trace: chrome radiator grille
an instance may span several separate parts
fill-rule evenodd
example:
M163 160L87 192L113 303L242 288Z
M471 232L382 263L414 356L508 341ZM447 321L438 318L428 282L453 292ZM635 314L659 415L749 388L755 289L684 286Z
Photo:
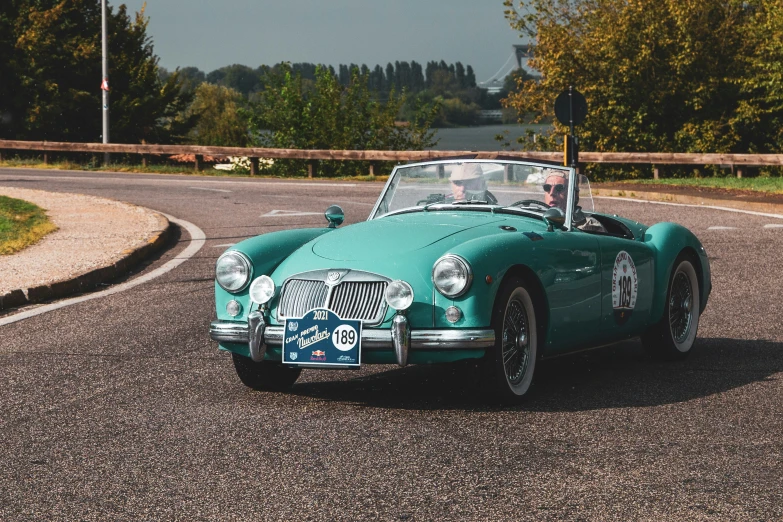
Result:
M284 317L294 317L296 318L304 316L307 311L324 306L328 292L328 286L322 281L314 281L308 280L292 279L287 282L281 294L280 307L280 315Z
M278 309L278 319L295 318L301 317L314 308L326 308L344 319L359 320L369 324L378 324L382 319L387 306L384 299L384 293L389 281L374 274L350 272L350 276L333 285L327 283L323 278L315 280L315 276L289 279L283 286ZM356 280L360 278L373 280Z

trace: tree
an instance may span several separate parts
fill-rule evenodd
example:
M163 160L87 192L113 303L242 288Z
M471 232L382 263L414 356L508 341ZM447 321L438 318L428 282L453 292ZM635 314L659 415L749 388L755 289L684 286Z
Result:
M205 73L196 67L186 67L179 69L181 83L183 91L188 92L194 92L198 88L200 84L206 82L206 77Z
M748 73L741 79L740 88L742 96L737 112L737 123L742 126L742 135L753 136L749 141L749 152L783 152L783 3L779 1L755 1L747 4L752 13L748 24L744 28L742 36L749 42L753 52L745 56Z
M314 89L305 89L301 75L294 74L290 67L282 66L269 76L267 86L252 110L251 130L262 146L278 148L372 150L420 150L433 145L433 133L429 128L438 107L420 107L412 121L406 126L395 125L396 116L406 99L392 92L385 103L378 102L368 88L368 74L363 75L357 66L350 70L351 77L348 86L342 86L337 78L322 66L316 68ZM326 175L355 174L358 167L347 162L320 162L320 170ZM283 174L304 170L304 161L275 161L272 168ZM368 166L361 164L364 172Z
M513 0L505 0L506 14L512 25L535 44L529 66L541 73L540 80L520 78L517 91L510 94L505 103L530 120L551 119L555 96L571 84L580 90L588 100L589 113L579 132L583 150L608 151L694 152L741 152L771 150L768 139L770 118L756 121L766 127L760 134L751 129L750 123L771 107L763 108L761 103L748 104L751 91L760 99L768 99L771 87L769 77L775 65L767 60L780 55L770 48L769 54L758 47L764 42L774 41L769 31L760 29L779 20L778 0L639 0L521 0L514 7ZM522 137L523 146L534 148L555 148L555 135L534 142ZM564 128L555 122L556 134L564 134ZM747 80L752 76L758 80L755 85Z
M244 110L245 100L239 92L224 86L202 83L196 88L194 101L187 112L196 120L195 126L189 134L189 139L192 143L200 145L225 146L234 146L243 147L250 144L247 114Z
M6 0L0 10L0 48L2 56L3 89L9 90L0 97L0 114L7 114L0 124L0 135L19 139L69 141L100 141L101 127L101 96L99 88L101 75L100 3L90 0ZM158 61L146 32L147 21L142 12L131 18L123 5L116 10L110 8L108 14L111 102L111 139L116 142L138 142L143 139L152 142L165 142L177 139L183 135L187 121L177 117L189 101L187 94L181 92L179 76L175 72L164 81L158 75Z
M206 80L211 83L225 86L235 90L246 96L261 89L262 82L257 71L247 66L239 64L233 64L211 72L207 75Z

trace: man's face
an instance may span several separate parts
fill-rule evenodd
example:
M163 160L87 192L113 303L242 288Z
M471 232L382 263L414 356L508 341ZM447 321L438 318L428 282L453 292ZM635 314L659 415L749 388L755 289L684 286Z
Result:
M567 191L567 181L565 177L560 175L551 175L546 178L543 186L545 193L545 203L552 207L556 206L564 210L566 209Z
M455 201L462 201L466 200L466 191L477 191L482 189L482 182L480 178L472 178L474 179L462 180L451 180L451 186L452 192Z

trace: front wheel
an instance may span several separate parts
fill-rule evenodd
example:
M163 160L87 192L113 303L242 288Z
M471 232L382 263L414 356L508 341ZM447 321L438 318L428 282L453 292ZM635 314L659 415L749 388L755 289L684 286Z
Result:
M256 362L249 358L232 352L232 358L236 372L242 383L255 390L260 390L277 391L286 389L291 387L298 378L301 372L301 368L295 367L285 366L280 363L269 361L264 361Z
M486 355L484 361L485 389L492 398L504 403L519 403L529 391L532 384L537 356L537 341L536 314L532 299L523 279L514 278L505 282L498 294L493 312L492 322L496 337L495 345Z
M666 301L663 316L660 322L652 327L642 338L644 348L652 355L657 358L669 360L675 360L684 359L689 353L695 341L699 322L700 303L698 277L692 262L688 258L680 256L675 263L675 267L669 281Z

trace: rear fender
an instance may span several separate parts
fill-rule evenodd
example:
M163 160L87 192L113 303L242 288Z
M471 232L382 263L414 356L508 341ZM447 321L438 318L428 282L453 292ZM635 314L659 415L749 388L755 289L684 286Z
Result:
M664 311L669 279L674 268L674 264L680 254L684 252L690 255L696 263L695 268L699 277L700 313L705 309L711 289L711 274L709 262L706 252L698 239L690 230L678 224L667 222L662 222L649 227L644 234L644 242L652 248L655 254L655 282L653 300L651 311L651 324L660 321Z

